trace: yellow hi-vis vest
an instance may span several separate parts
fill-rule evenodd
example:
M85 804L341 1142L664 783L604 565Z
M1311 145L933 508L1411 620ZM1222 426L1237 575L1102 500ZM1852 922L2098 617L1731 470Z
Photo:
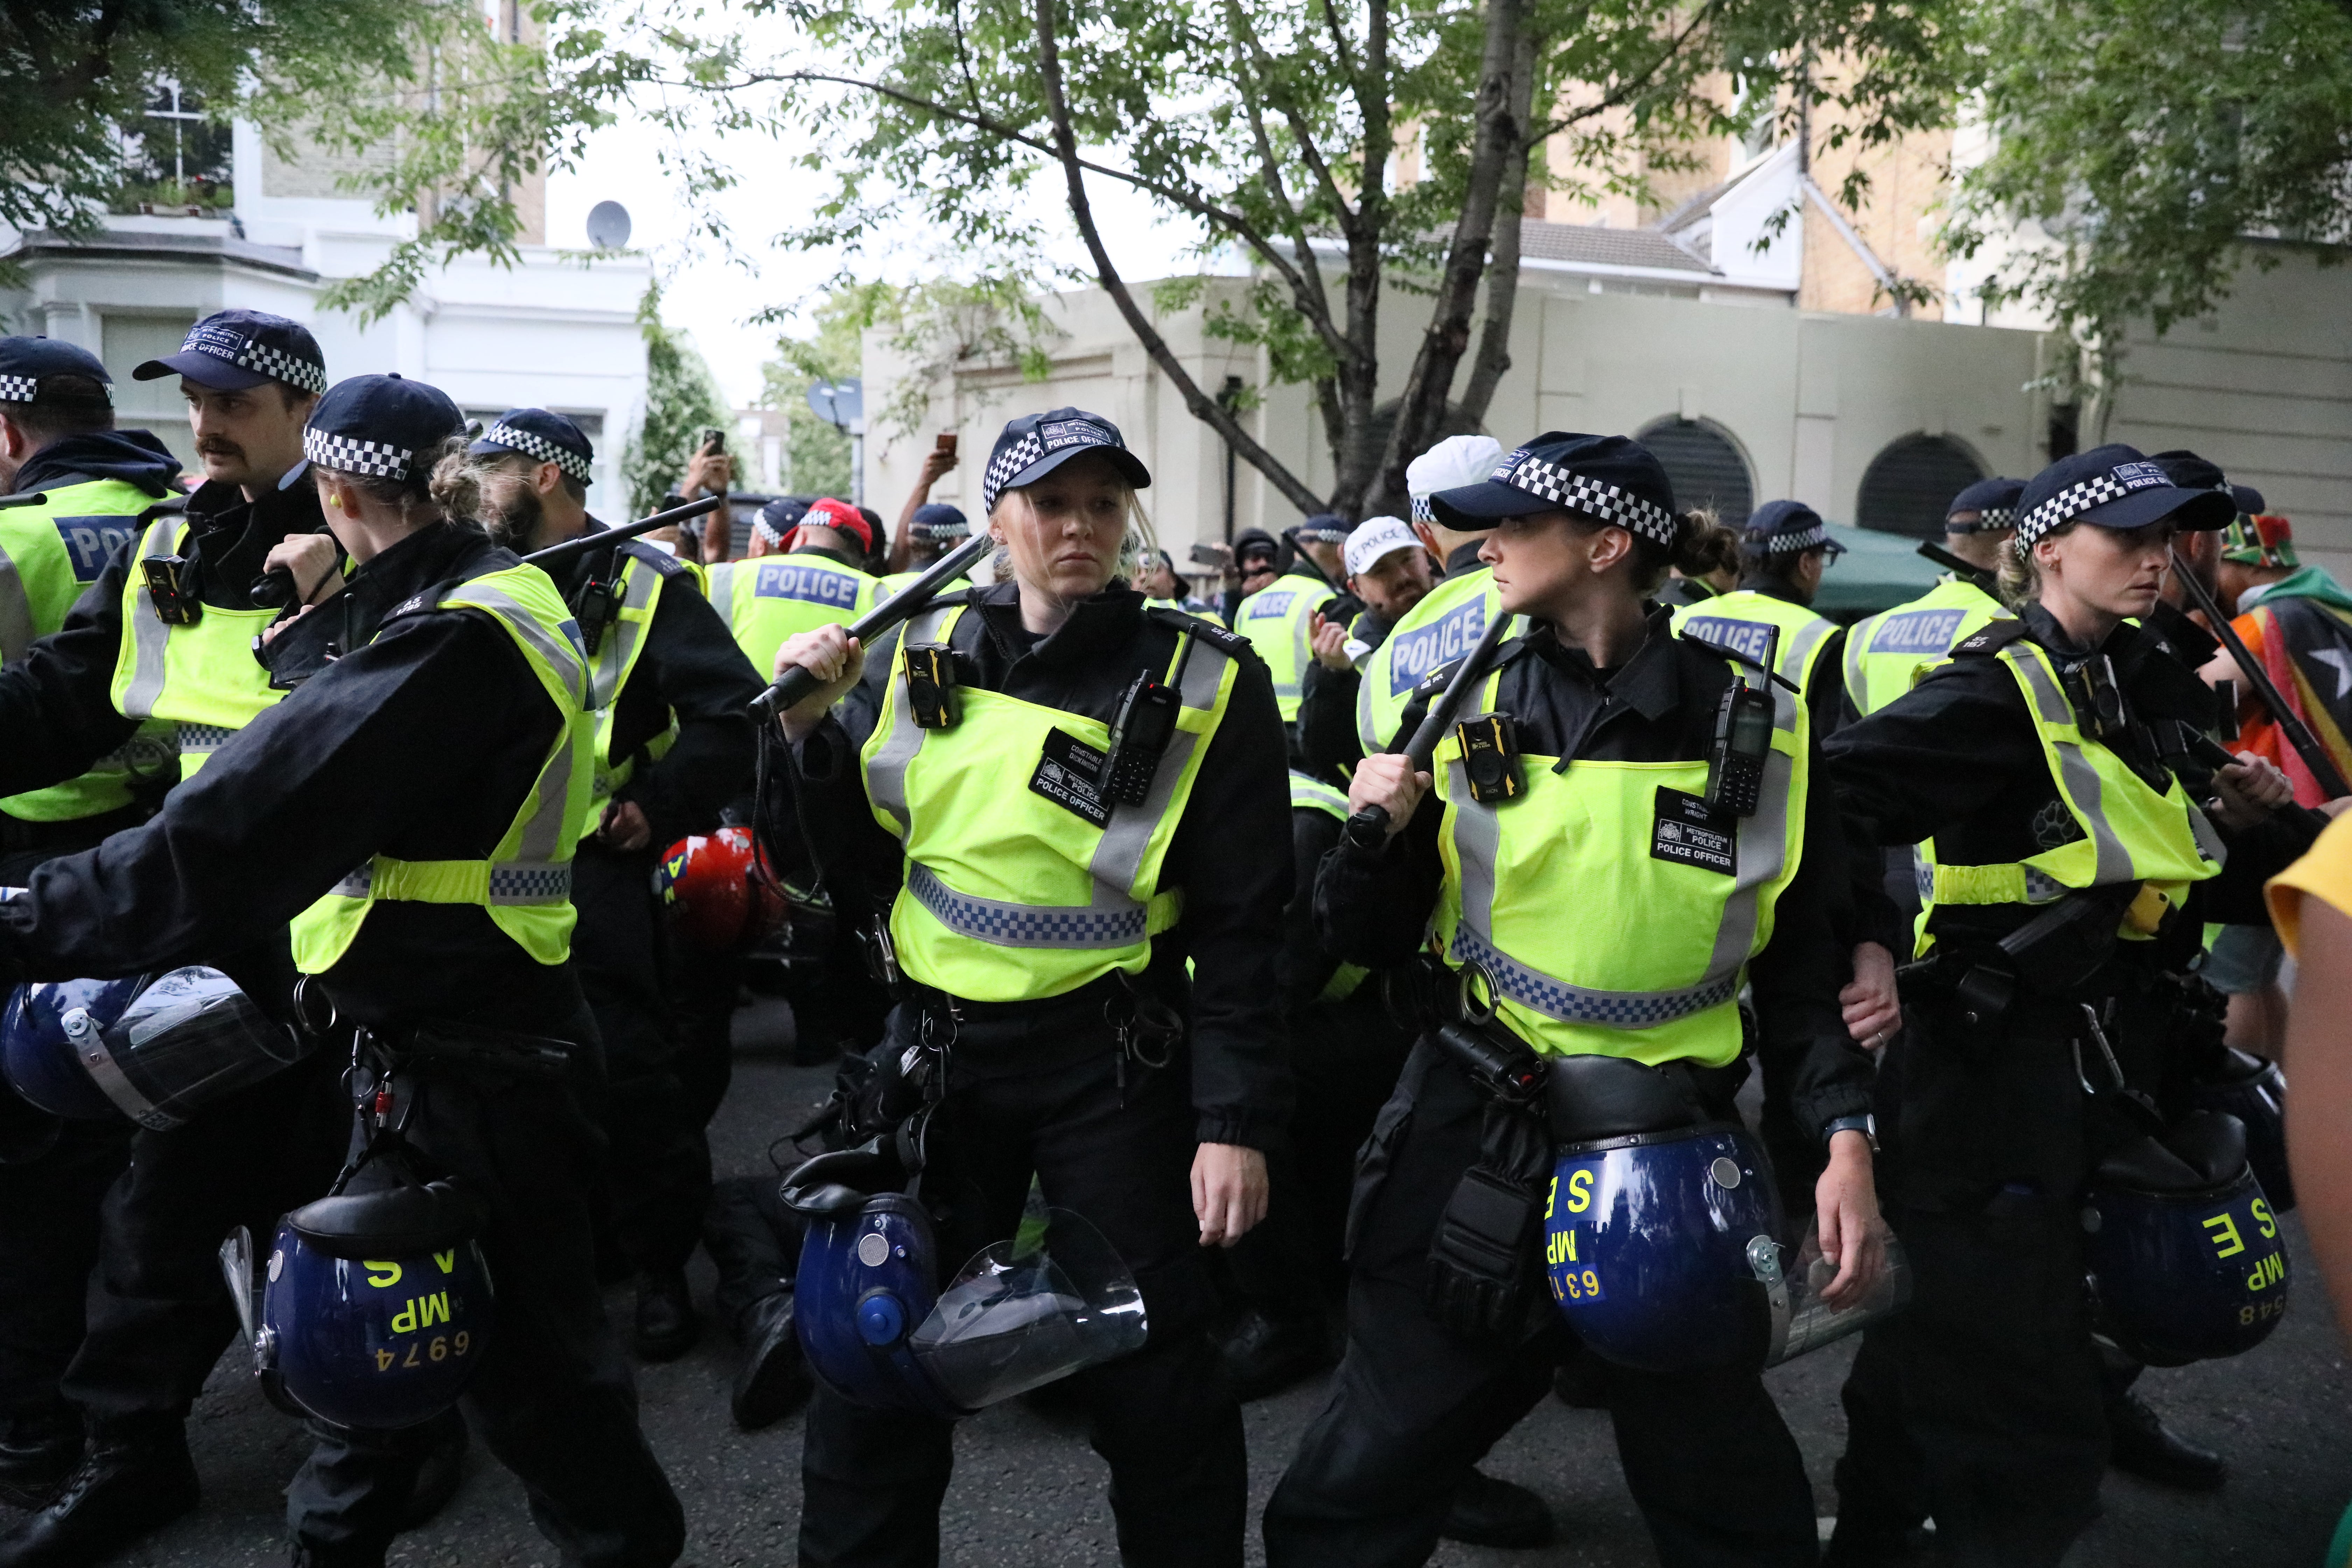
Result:
M1287 724L1297 721L1307 666L1312 660L1310 626L1313 614L1338 596L1320 578L1292 572L1241 602L1234 613L1233 631L1249 640L1269 669L1281 719Z
M2168 910L2180 905L2189 886L2220 873L2227 852L2210 823L2173 777L2160 793L2132 771L2110 748L2083 733L2057 668L2045 649L2020 639L2001 647L1997 656L2016 678L2023 693L2061 801L2081 829L2083 837L2016 863L1953 866L1937 861L1932 838L1921 847L1923 907L1916 952L1923 957L1933 943L1926 930L1936 908L1944 905L2047 904L2076 890L2138 882L2143 889L2123 919L2117 933L2126 940L2149 940Z
M1674 628L1761 662L1778 630L1775 672L1811 696L1811 679L1816 664L1837 626L1810 609L1754 590L1739 590L1674 610ZM1834 714L1824 716L1824 723L1834 723Z
M136 486L119 479L87 479L45 488L43 503L0 509L0 658L11 663L23 658L32 641L60 630L68 614L120 547L137 535L141 519L156 502ZM131 805L133 780L167 776L172 769L173 733L170 725L148 725L79 776L45 788L0 799L0 811L24 821L69 821L100 816Z
M509 634L562 720L531 789L520 801L514 819L486 859L409 862L376 854L293 921L293 956L304 973L325 973L346 953L376 902L386 900L480 905L501 931L541 964L564 963L576 918L571 897L573 850L590 811L595 725L588 708L588 673L577 627L553 583L538 568L518 565L466 581L442 593L439 608L470 608L487 614Z
M1344 823L1349 816L1346 795L1331 786L1293 769L1288 774L1290 799L1294 811L1318 811ZM1344 999L1358 988L1370 971L1355 964L1342 963L1338 966L1317 999L1328 1002Z
M594 711L595 731L592 800L599 807L634 777L636 756L612 756L616 702L634 671L646 646L660 595L671 576L699 592L701 578L684 570L669 573L624 544L614 557L621 563L622 601L613 619L607 624L589 669L590 687L589 704ZM658 761L675 743L679 727L673 712L667 729L643 748L648 761Z
M1143 805L1113 805L1100 823L1040 792L1094 803L1089 780L1077 788L1055 755L1098 755L1109 745L1108 727L1100 721L983 689L960 689L961 721L944 731L919 728L908 706L903 658L897 658L875 730L861 751L861 768L872 814L905 849L905 882L891 909L889 927L900 968L914 980L959 998L992 1002L1039 999L1065 994L1115 971L1139 973L1150 962L1151 938L1181 919L1181 890L1160 889L1163 861L1211 742L1227 710L1238 667L1210 641L1182 633L1165 679L1181 695L1176 731L1162 753ZM964 605L929 607L907 626L907 644L946 641Z
M1467 654L1483 635L1489 616L1500 613L1499 595L1488 568L1481 566L1444 578L1393 626L1386 639L1366 660L1360 670L1357 714L1359 734L1367 754L1380 753L1391 747L1415 687L1434 670ZM1508 635L1516 636L1525 629L1523 616Z
M717 563L707 568L709 595L759 674L771 679L777 651L789 637L828 624L846 624L859 617L876 603L877 581L866 574L812 552Z
M251 652L255 637L278 615L276 609L229 610L205 604L193 625L163 622L135 564L125 579L121 612L121 632L111 694L118 711L132 719L176 723L182 780L187 779L235 733L286 695L269 688L268 675ZM141 558L162 558L182 553L192 525L176 517L158 520L148 527L137 552Z
M1921 597L1857 622L1849 630L1843 652L1843 682L1855 711L1867 717L1908 692L1924 672L1947 658L1952 647L1995 619L2011 617L2011 611L1974 584L1948 575Z
M1470 799L1458 731L1449 733L1433 756L1436 793L1449 809L1440 845L1444 877L1433 934L1447 963L1459 969L1476 964L1504 1023L1541 1053L1612 1055L1654 1065L1682 1058L1714 1067L1733 1061L1742 1047L1737 999L1748 962L1770 940L1777 900L1801 865L1808 784L1807 716L1802 698L1773 684L1774 727L1758 811L1730 821L1703 805L1706 762L1632 763L1577 758L1561 773L1556 757L1523 756L1524 796L1486 805ZM1487 680L1484 701L1491 711L1500 672Z

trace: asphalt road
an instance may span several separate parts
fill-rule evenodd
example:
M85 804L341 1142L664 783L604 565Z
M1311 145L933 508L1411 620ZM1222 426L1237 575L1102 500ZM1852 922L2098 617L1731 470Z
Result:
M2352 1377L2298 1227L2289 1222L2298 1302L2266 1345L2241 1360L2148 1374L2142 1386L2180 1429L2228 1454L2233 1473L2226 1489L2205 1497L2168 1492L2124 1476L2108 1478L2104 1516L2069 1560L2074 1568L2314 1568L2352 1488ZM791 1563L800 1504L798 1419L751 1436L736 1432L725 1413L734 1348L716 1331L682 1361L639 1370L645 1426L686 1505L691 1532L685 1562L701 1568ZM1102 1468L1076 1424L1014 1401L965 1425L943 1523L948 1562L994 1567L1116 1563ZM204 1509L120 1559L125 1564L256 1568L284 1563L280 1489L305 1451L301 1429L263 1405L233 1351L196 1406L190 1439L205 1493ZM1433 1561L1455 1568L1630 1568L1656 1562L1618 1474L1605 1415L1546 1402L1495 1451L1488 1468L1542 1494L1561 1525L1555 1545L1526 1552L1444 1546ZM739 1016L737 1084L713 1131L721 1173L765 1171L767 1142L824 1090L824 1072L791 1067L781 1051L790 1026L781 1005L766 1003ZM391 1562L414 1568L553 1568L556 1555L530 1528L519 1486L478 1447L459 1497L439 1519L401 1542ZM1829 1473L1844 1438L1836 1394L1849 1354L1835 1347L1773 1373L1770 1384L1806 1454L1822 1514L1835 1509ZM1255 1516L1322 1397L1321 1380L1246 1409ZM708 1300L708 1266L698 1260L697 1287ZM628 1310L625 1293L610 1299L616 1320Z

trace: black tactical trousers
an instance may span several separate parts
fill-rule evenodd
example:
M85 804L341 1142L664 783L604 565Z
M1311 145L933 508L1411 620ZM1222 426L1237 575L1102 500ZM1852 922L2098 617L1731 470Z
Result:
M594 1276L590 1194L602 1177L603 1141L572 1083L466 1068L426 1068L408 1134L423 1170L457 1178L488 1203L490 1219L481 1239L496 1292L496 1319L488 1351L460 1405L486 1447L522 1481L534 1523L567 1563L599 1568L660 1568L677 1560L685 1542L683 1510L641 1432L629 1368L604 1310ZM314 1422L314 1452L288 1489L289 1527L306 1568L378 1568L434 1435L431 1423L402 1431L357 1431ZM581 1059L580 1087L593 1087L593 1030L584 1008L568 1025L544 1033L593 1044Z
M1484 1103L1477 1090L1423 1046L1416 1048L1364 1152L1349 1226L1351 1276L1347 1347L1331 1394L1268 1504L1263 1523L1269 1568L1409 1568L1431 1557L1454 1491L1472 1466L1549 1391L1554 1366L1574 1346L1563 1322L1549 1321L1520 1344L1466 1342L1439 1323L1423 1306L1423 1272L1438 1220L1461 1175L1476 1160ZM1721 1373L1664 1375L1609 1368L1603 1380L1624 1475L1665 1568L1811 1568L1819 1557L1812 1500L1797 1447L1756 1373Z
M604 1043L606 1085L597 1112L609 1143L610 1213L619 1253L634 1271L667 1272L681 1268L695 1247L712 1178L704 1115L695 1116L679 1077L679 1037L670 1012L667 934L651 885L656 851L619 852L583 837L574 857L573 896L579 917L572 945L572 964Z
M2055 1563L2096 1514L2098 1489L2106 1460L2105 1389L2088 1331L2077 1209L2071 1200L2003 1191L1979 1214L1886 1211L1916 1275L1913 1301L1904 1311L1867 1331L1842 1395L1850 1426L1847 1450L1836 1468L1841 1529L1908 1529L1932 1516L1944 1561L1963 1568L2031 1568Z
M231 1229L245 1225L265 1247L282 1214L326 1194L341 1164L352 1111L340 1081L348 1059L323 1049L286 1070L207 1107L184 1126L168 1131L140 1130L131 1142L131 1167L105 1199L100 1262L93 1280L88 1332L61 1385L94 1427L129 1430L182 1421L238 1325L216 1258L221 1241Z
M957 1080L930 1134L926 1194L949 1205L951 1220L940 1239L943 1282L979 1247L1013 1235L1034 1173L1046 1201L1091 1221L1134 1271L1144 1295L1150 1337L1141 1352L1078 1374L1092 1413L1090 1444L1108 1462L1121 1559L1129 1565L1210 1568L1241 1563L1246 1506L1246 1470L1241 1417L1206 1331L1210 1297L1190 1196L1189 1173L1196 1147L1186 1054L1154 1072L1128 1066L1124 1091L1112 1037L1097 1024L1095 1039L1064 1037L1055 1057L1025 1072L998 1058L992 1076ZM952 1423L853 1406L820 1387L806 1419L800 1562L809 1568L928 1568L940 1561L938 1512L952 1468Z

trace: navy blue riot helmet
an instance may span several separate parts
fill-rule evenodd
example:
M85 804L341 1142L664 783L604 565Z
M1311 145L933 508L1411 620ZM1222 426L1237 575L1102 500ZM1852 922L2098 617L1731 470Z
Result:
M2294 1209L2296 1200L2285 1147L2284 1108L2286 1085L2282 1070L2275 1062L2236 1048L2223 1047L2218 1066L2191 1081L2188 1098L2196 1108L2234 1116L2244 1128L2248 1161L2273 1212L2283 1214Z
M222 1246L222 1263L255 1356L256 1373L271 1401L290 1412L359 1428L398 1428L428 1420L454 1405L480 1364L495 1324L495 1301L488 1268L475 1237L482 1221L478 1205L446 1182L422 1183L396 1158L385 1163L395 1184L367 1192L331 1194L284 1216L271 1247L257 1322L252 1307L250 1238L241 1227Z
M122 1115L153 1130L174 1128L203 1105L275 1073L307 1054L308 1041L268 1018L228 976L210 967L187 966L153 977L37 983L17 986L0 1022L0 1068L18 1093L41 1110L69 1119L105 1120Z
M2278 1221L2247 1160L2245 1131L2233 1116L2195 1110L2160 1135L2138 1138L2100 1163L2082 1217L2096 1331L2148 1365L2173 1365L2240 1354L2269 1336L2288 1304L2288 1263Z
M783 1202L810 1220L795 1281L798 1333L811 1371L842 1399L869 1407L955 1418L1141 1347L1148 1331L1144 1305L1131 1272L1094 1226L1067 1211L1046 1209L1025 1219L1017 1237L982 1249L944 1289L939 1285L938 1242L930 1216L919 1199L898 1189L905 1181L895 1159L866 1149L816 1155L785 1177Z

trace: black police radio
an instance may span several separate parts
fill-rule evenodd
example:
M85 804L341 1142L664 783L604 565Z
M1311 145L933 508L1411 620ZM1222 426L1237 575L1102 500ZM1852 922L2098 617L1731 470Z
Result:
M1175 733L1181 700L1177 691L1145 672L1139 672L1119 702L1097 786L1108 802L1139 806L1145 802L1160 757Z
M1709 754L1705 799L1709 805L1743 816L1752 816L1759 809L1774 724L1774 702L1768 691L1737 680L1726 689L1718 707Z

